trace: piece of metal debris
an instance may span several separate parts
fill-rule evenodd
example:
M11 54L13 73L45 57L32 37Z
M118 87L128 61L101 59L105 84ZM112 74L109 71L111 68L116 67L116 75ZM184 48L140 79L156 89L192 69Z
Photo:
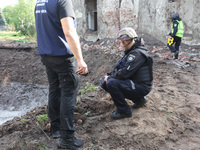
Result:
M180 68L185 68L191 66L190 63L186 62L182 62L178 60L175 60L172 62Z

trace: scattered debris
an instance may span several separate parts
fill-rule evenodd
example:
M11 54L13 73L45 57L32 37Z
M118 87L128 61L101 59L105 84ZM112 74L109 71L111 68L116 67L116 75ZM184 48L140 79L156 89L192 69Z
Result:
M167 130L170 134L174 132L170 129Z
M200 123L199 116L200 108L199 77L199 67L193 68L193 64L199 65L199 49L183 45L178 61L186 65L187 63L191 66L184 69L179 68L174 62L173 58L167 47L160 44L153 39L149 38L150 44L146 45L154 58L154 85L151 92L147 96L148 102L145 107L138 110L133 110L133 117L120 120L112 120L109 114L116 109L110 95L100 88L88 95L82 95L75 108L74 122L77 138L84 140L84 145L82 149L103 149L107 150L122 149L147 149L151 150L160 149L169 149L173 148L180 149L188 148L188 144L190 149L199 149L200 134ZM2 150L13 149L57 149L56 140L52 138L47 126L45 126L49 121L45 120L44 125L37 126L36 121L38 115L47 114L47 106L43 107L38 107L21 117L16 117L12 120L6 122L0 126L0 144ZM7 103L5 96L5 84L14 81L20 83L31 83L43 85L48 85L45 69L41 62L36 49L29 51L20 51L12 49L1 49L0 57L1 85L3 90L1 90L1 100L5 100L3 104ZM108 72L116 62L117 59L123 55L124 51L120 49L117 41L109 39L105 39L96 43L82 42L84 59L87 63L90 70L90 74L80 78L80 89L84 88L86 82L93 83L98 87L100 78ZM6 93L14 96L20 87L11 86L16 89ZM20 90L20 95L26 95L28 86L24 90ZM37 91L33 98L41 98ZM11 97L10 102L17 107L19 103L13 102ZM43 91L36 86L29 86L33 89L37 89ZM24 100L19 96L20 105ZM48 95L46 91L42 95ZM189 53L198 55L187 55ZM32 98L27 98L27 100L32 100ZM52 140L50 141L46 138L48 137ZM45 96L43 99L48 100Z
M190 66L190 63L186 62L182 62L178 60L175 60L172 62L180 68L185 68Z

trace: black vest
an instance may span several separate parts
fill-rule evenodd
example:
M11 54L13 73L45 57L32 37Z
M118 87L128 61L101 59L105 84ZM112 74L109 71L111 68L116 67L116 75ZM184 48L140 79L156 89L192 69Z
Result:
M135 49L135 50L140 52L144 57L145 55L146 60L144 64L140 67L136 73L132 78L132 80L138 82L138 83L145 82L149 82L150 80L150 83L153 79L153 68L152 70L153 64L153 60L151 56L151 55L148 54L146 49L139 48Z
M37 0L35 10L35 17L36 23L37 37L38 51L39 55L59 56L73 55L65 38L59 16L57 6L57 0ZM74 18L74 24L76 27L76 21Z

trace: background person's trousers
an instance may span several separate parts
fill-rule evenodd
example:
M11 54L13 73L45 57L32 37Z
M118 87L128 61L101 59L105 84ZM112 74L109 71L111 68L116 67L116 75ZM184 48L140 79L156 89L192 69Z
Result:
M169 46L168 44L168 46L169 48L172 53L175 53L175 59L178 59L179 49L181 42L182 39L179 37L175 37L173 43L173 44ZM173 46L174 42L175 44L175 46Z
M49 90L48 109L48 113L51 123L51 129L54 131L59 131L60 129L61 137L65 138L69 138L73 136L75 130L73 124L73 117L75 108L76 100L78 89L78 82L79 76L76 72L78 68L76 61L74 57L58 56L42 56L41 59L44 65L45 65L49 83Z

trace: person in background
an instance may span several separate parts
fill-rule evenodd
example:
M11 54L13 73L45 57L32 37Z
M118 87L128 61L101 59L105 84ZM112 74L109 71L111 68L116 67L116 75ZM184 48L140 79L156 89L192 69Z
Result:
M119 119L128 117L132 117L132 113L131 109L127 103L125 97L133 102L132 108L138 108L144 105L148 100L144 97L152 90L153 78L153 74L152 70L153 62L152 57L147 53L147 49L145 48L141 39L139 38L134 29L130 28L122 28L117 34L117 38L124 50L124 55L122 59L117 62L113 70L102 78L100 84L102 88L110 94L113 100L117 110L111 113L110 116L115 119Z
M172 43L169 44L169 42L167 45L172 53L174 53L174 59L178 59L179 52L179 48L181 44L181 41L183 37L184 31L184 26L182 21L181 18L180 18L178 13L174 13L173 15L172 13L172 21L173 23L171 27L171 32L169 33L170 37L168 38L172 39ZM175 43L175 46L172 45Z
M48 115L50 119L52 134L53 138L61 138L57 143L58 147L65 148L77 149L83 145L83 141L76 138L74 134L75 130L73 124L73 119L78 89L78 84L79 76L82 75L87 74L88 70L87 65L84 61L82 54L79 38L76 31L76 21L73 8L72 1L70 0L45 0L37 0L35 10L35 16L37 36L38 53L41 57L41 61L45 66L49 84L48 112Z

